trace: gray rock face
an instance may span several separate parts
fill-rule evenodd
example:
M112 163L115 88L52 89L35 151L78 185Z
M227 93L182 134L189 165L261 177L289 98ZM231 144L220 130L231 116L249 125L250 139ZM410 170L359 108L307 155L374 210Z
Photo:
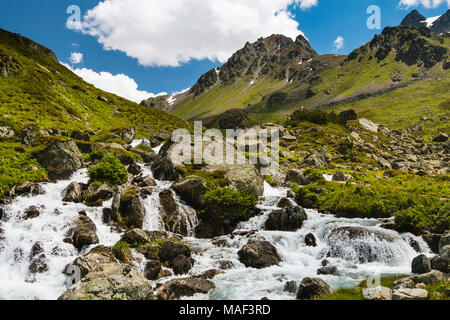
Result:
M148 280L136 269L128 265L114 263L100 264L92 271L87 274L82 280L58 298L58 300L151 300L153 297L152 283Z
M51 145L45 150L41 153L39 159L41 163L47 170L51 179L65 179L70 177L73 173L75 171L81 168L82 164L82 155L74 141L57 141Z
M11 127L5 126L0 126L0 140L7 140L12 138L15 136L15 132L14 131Z
M419 27L426 26L426 23L424 22L426 19L426 17L425 17L416 10L414 10L408 14L402 21L400 25L400 26Z
M449 273L450 271L450 245L445 245L447 246L442 247L440 251L440 255L436 257L431 261L431 265L433 270L438 270L442 272Z
M305 278L300 285L299 289L297 293L297 300L310 300L316 297L329 294L332 292L330 286L322 280L318 278Z
M443 249L445 247L449 245L450 245L450 230L449 230L440 238L439 245L439 251L441 252Z
M130 128L125 128L114 131L114 133L116 133L118 135L128 144L132 143L136 136L137 131L135 127L128 127Z
M433 32L439 34L444 34L450 32L450 10L449 10L444 14L443 14L439 19L435 21L430 29Z
M77 203L82 202L82 188L80 184L76 182L72 182L63 192L63 201L66 202L73 202Z
M77 221L75 221L75 227L71 229L73 244L80 251L84 246L88 246L90 245L99 243L99 239L96 233L97 229L95 224L84 212L80 212L80 215Z
M262 196L264 192L264 182L261 176L257 171L254 165L227 165L227 172L225 177L229 179L231 186L236 190L245 193L252 194L258 196Z
M317 151L309 156L304 160L304 164L305 164L311 167L326 167L330 163L332 159L331 157L326 150L322 149Z
M273 245L266 241L261 241L250 239L246 245L238 252L239 259L246 267L250 267L258 269L269 267L274 265L278 265L281 261L281 259L276 249Z
M190 231L195 227L197 221L196 212L183 207L178 204L170 190L167 190L160 193L159 195L161 207L160 210L160 214L166 230L174 233L183 235L184 236L188 236Z
M101 245L91 250L90 252L83 256L79 257L73 261L71 265L78 267L80 268L81 278L83 278L90 272L94 270L98 266L103 264L112 263L116 262L116 261L110 248L105 247ZM67 265L65 271L68 276L72 274L68 272L68 268L70 265Z
M421 274L427 273L431 271L431 264L428 258L424 255L420 255L413 260L412 265L412 273Z
M301 207L296 206L274 211L270 214L268 219L265 224L265 228L268 230L285 231L295 231L301 228L303 224L307 219L307 215L305 210Z
M138 228L142 229L144 221L145 209L139 196L131 198L122 198L120 202L120 207L119 211L121 216L126 219L127 226L131 228Z
M180 175L176 170L173 163L172 162L168 156L160 155L155 156L155 157L151 167L153 174L154 178L159 180L166 181L175 181L179 179Z
M206 182L200 179L194 178L184 180L180 182L173 185L173 188L183 201L197 210L201 210L203 207L203 197L207 190L206 186Z
M171 280L162 285L157 292L156 297L160 300L174 300L178 299L182 297L189 297L199 293L203 294L207 294L211 290L216 288L215 284L211 281L206 279L198 278L190 277L192 278L177 279Z
M309 184L309 179L306 178L303 174L301 170L295 169L291 169L286 172L286 183L287 183L291 182L296 183L299 185L305 185Z
M426 300L428 297L428 291L424 289L418 289L416 288L412 289L406 288L402 288L400 289L394 290L392 297L392 300Z

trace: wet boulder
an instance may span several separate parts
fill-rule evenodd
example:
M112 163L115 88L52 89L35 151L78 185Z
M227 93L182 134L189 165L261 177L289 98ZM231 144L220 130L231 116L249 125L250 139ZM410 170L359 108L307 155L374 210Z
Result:
M336 275L338 272L338 270L336 266L326 266L319 269L318 268L317 274L320 275Z
M160 155L155 156L155 157L151 167L155 179L165 181L177 181L180 177L180 173L176 170L174 165L168 156Z
M427 256L422 254L415 258L412 262L412 273L419 274L423 274L427 273L431 271L431 265L430 261L427 257Z
M34 219L40 216L41 214L41 212L39 208L35 206L31 206L25 210L24 215L25 220Z
M63 201L66 202L71 202L78 203L82 202L82 187L80 184L76 182L72 182L63 192Z
M121 237L120 241L123 242L130 244L139 245L141 246L149 243L153 240L149 234L143 230L141 229L135 228L129 231L128 231Z
M14 187L11 192L11 196L28 196L33 195L31 196L41 195L45 193L45 192L41 185L37 183L33 182L25 182Z
M39 273L43 273L47 272L49 268L47 259L41 242L36 242L31 249L30 255L29 258L30 259L29 272L33 274Z
M77 170L81 168L82 164L82 155L74 141L57 141L52 144L39 155L39 160L43 167L47 169L50 178L55 180L68 178Z
M170 190L164 190L159 195L161 207L160 208L160 214L166 230L178 234L185 236L189 235L189 232L196 226L197 218L195 211L186 207L182 207L176 200Z
M129 166L127 170L128 172L129 173L136 176L137 175L141 174L142 172L142 171L141 167L137 164L133 164L129 165Z
M103 264L116 262L113 254L111 249L102 245L94 248L87 254L77 258L70 264L66 266L64 273L70 276L74 271L70 272L72 266L78 267L80 271L80 280L85 277L88 273L92 271L99 265Z
M174 184L172 187L175 191L181 198L184 201L189 205L197 210L201 210L204 206L203 201L203 197L207 190L207 186L205 181L199 178L190 178Z
M305 242L306 246L315 247L317 246L317 242L315 236L311 233L310 233L305 236Z
M162 267L160 262L158 261L147 261L145 265L144 271L144 275L146 279L151 280L157 280L159 275L162 270Z
M95 223L87 216L85 212L80 212L79 217L75 222L75 226L71 230L73 245L79 250L86 246L99 243L99 239L96 232L97 230Z
M189 247L181 243L176 242L172 241L165 241L161 246L159 252L159 260L164 263L166 262L170 264L172 263L172 261L180 255L182 255L189 258L191 257L191 251Z
M301 228L303 224L307 219L307 215L305 210L301 207L295 206L271 212L265 224L265 229L275 231L295 231Z
M395 241L395 237L380 231L375 231L361 227L352 227L340 227L332 230L328 238L328 243L330 247L330 253L332 257L342 258L355 263L364 263L378 261L390 261L396 258L397 253L390 244Z
M319 297L323 295L331 294L332 292L330 287L327 283L322 280L318 278L312 278L306 277L308 278L304 278L300 285L299 289L297 293L297 300L310 300L314 298Z
M112 198L114 194L113 190L106 184L103 184L90 194L88 199L87 202L88 205L95 206L101 205L103 202Z
M174 300L179 299L182 297L189 297L193 296L198 293L202 294L206 294L210 291L216 288L215 284L211 281L206 279L191 277L192 278L177 279L171 280L162 285L157 291L156 296L159 300Z
M294 207L294 206L288 198L284 198L280 199L280 200L277 205L278 208L289 208Z
M81 281L61 295L57 300L147 300L152 300L153 294L152 283L148 280L136 269L128 265L113 263L97 265L95 269L87 274Z
M194 261L193 259L182 254L179 254L178 256L174 258L171 262L171 266L173 269L175 275L182 275L188 273L190 269L192 269Z
M287 292L295 294L297 291L297 285L296 281L287 281L283 289L283 292Z
M238 254L240 262L244 264L246 267L250 267L258 269L266 268L274 265L278 265L281 261L281 259L276 249L273 245L266 241L261 241L254 239L250 239L246 245L242 247Z
M440 252L440 255L435 257L431 262L432 269L434 270L438 270L442 272L449 273L450 271L450 245L446 245L448 246L443 247Z
M121 196L119 212L121 217L125 220L126 225L130 228L138 228L142 229L144 221L145 214L145 210L144 206L140 197L137 193L132 191L133 192L128 192Z

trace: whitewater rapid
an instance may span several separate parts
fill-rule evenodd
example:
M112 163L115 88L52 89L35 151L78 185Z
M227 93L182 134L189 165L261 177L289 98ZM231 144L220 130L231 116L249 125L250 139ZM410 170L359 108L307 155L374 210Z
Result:
M262 229L270 212L275 209L279 200L287 196L288 190L284 188L274 188L265 182L265 192L258 206L262 210L262 214L238 225L237 230L246 231L255 231L255 235L263 237L275 246L283 261L279 265L260 270L247 268L239 262L237 252L249 239L245 236L233 235L218 237L228 243L225 247L214 246L212 240L190 237L185 239L192 245L193 257L196 261L190 274L199 274L211 269L218 269L221 261L231 262L234 266L214 279L217 288L205 295L196 295L190 299L241 299L258 300L265 296L271 299L294 299L296 295L282 291L286 281L300 281L305 277L317 277L317 271L322 265L322 260L326 259L339 270L338 275L319 276L334 288L353 287L370 276L393 274L409 274L412 259L419 254L408 243L408 238L415 239L423 253L430 254L430 250L422 239L409 234L401 234L380 228L380 221L373 219L346 219L322 214L314 210L306 210L308 218L301 229L296 232L268 231ZM96 225L100 244L107 246L113 246L122 235L102 222L102 208L111 207L112 200L107 201L100 207L88 207L83 204L67 203L62 202L64 189L72 182L86 183L88 179L86 168L76 172L70 179L52 183L41 183L45 193L41 195L28 197L18 197L10 204L4 207L6 215L0 225L4 240L0 240L0 299L43 300L57 299L66 289L67 276L63 272L65 266L97 245L93 245L79 253L71 244L63 243L80 211L85 211ZM367 230L383 233L393 238L394 242L384 242L369 237L363 241L379 254L379 260L368 263L361 263L355 260L352 246L356 243L342 243L344 250L341 257L327 257L326 253L330 246L328 239L331 232L338 227L361 227ZM154 193L143 200L146 213L143 229L150 231L164 229L160 214L159 191L170 189L171 183L156 180L157 186ZM29 273L30 256L31 249L36 242L41 242L45 253L49 270L42 274L33 275ZM38 206L42 213L38 218L24 221L24 211L31 206ZM317 247L307 247L304 242L304 237L313 232L317 241ZM138 261L135 266L142 271L145 260L141 255L134 253ZM194 210L176 198L182 210L189 211ZM144 175L153 176L149 167L141 165ZM164 282L171 278L158 280Z

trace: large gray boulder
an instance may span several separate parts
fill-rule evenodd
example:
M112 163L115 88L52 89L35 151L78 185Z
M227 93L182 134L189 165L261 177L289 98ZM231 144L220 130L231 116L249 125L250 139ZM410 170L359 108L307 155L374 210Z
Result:
M115 263L100 264L92 271L87 274L83 279L58 298L58 300L152 300L153 294L152 283L143 276L138 270L131 266Z
M427 273L431 271L431 265L430 261L427 257L427 256L422 254L414 259L412 262L412 273L419 274L423 274Z
M136 136L137 132L136 127L130 127L126 128L123 128L114 130L114 133L118 135L128 144L132 143Z
M63 192L63 201L66 202L73 202L77 203L82 202L82 187L80 184L76 182L72 182Z
M245 165L227 165L227 172L225 176L230 182L232 188L238 191L248 194L252 194L258 196L262 196L264 192L264 182L261 176L254 165L250 164Z
M140 196L136 194L135 196L121 197L119 210L121 218L124 218L126 223L129 228L138 228L142 229L143 228L145 213L145 209Z
M331 294L332 292L330 287L327 283L322 280L318 278L312 278L306 277L308 278L304 278L300 285L299 289L297 293L297 300L310 300L314 298L319 297L323 295Z
M323 150L318 150L312 154L305 158L304 162L303 163L310 167L324 167L328 166L332 159L331 157L325 149L321 149Z
M96 232L97 230L95 223L87 216L85 212L80 212L79 218L75 222L75 226L71 230L73 245L79 250L83 249L83 247L99 243L99 239Z
M281 261L281 259L276 249L273 245L266 241L261 241L254 239L250 239L246 245L242 247L238 253L239 259L246 267L250 267L258 269L266 268L274 265L278 265Z
M368 300L392 300L392 291L390 288L379 286L380 287L372 288L364 288L362 292L363 293L363 297Z
M301 228L304 222L308 218L305 210L302 207L296 206L278 210L271 212L265 224L265 228L268 230L277 231L295 231Z
M297 169L291 169L286 172L286 177L285 182L287 183L291 183L289 182L295 183L299 185L306 185L310 183L309 179L304 176L302 171Z
M94 270L100 265L104 264L117 262L110 248L105 247L101 245L91 250L91 251L87 254L77 258L70 264L66 266L65 273L70 276L73 273L69 272L71 266L75 266L79 268L80 272L81 279L85 277L88 273Z
M181 198L184 201L189 205L197 210L203 209L203 197L207 191L207 185L205 181L199 178L193 177L174 184L172 187Z
M159 194L160 202L161 205L160 210L160 214L163 222L165 226L165 230L178 234L185 236L188 236L192 229L193 230L197 223L197 218L196 213L194 210L183 207L178 204L170 190L165 190Z
M74 172L82 167L82 155L74 141L56 141L40 154L39 159L42 166L46 168L51 179L68 179Z

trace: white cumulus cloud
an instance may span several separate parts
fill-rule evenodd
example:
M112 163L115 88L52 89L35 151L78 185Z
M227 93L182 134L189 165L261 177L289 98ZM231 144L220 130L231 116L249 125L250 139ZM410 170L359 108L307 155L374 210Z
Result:
M342 36L339 36L334 40L333 45L336 51L338 51L344 47L345 40L344 39Z
M82 53L76 52L72 52L70 56L70 62L73 64L78 64L82 62L84 55Z
M167 93L161 93L156 95L147 91L138 89L138 85L135 80L124 74L118 74L114 75L108 72L103 71L101 72L96 72L90 69L84 68L73 68L65 63L61 63L85 81L104 91L112 93L132 101L139 103L143 100L160 95L164 95Z
M400 0L399 5L408 8L415 6L423 5L424 7L429 8L435 8L444 3L447 3L450 7L450 0Z
M239 49L248 41L255 41L260 37L264 37L273 34L282 34L294 38L303 33L298 29L299 25L288 8L293 5L305 9L318 5L318 0L171 0L154 0L150 1L134 0L106 0L99 3L93 8L87 12L79 24L67 26L96 37L106 50L119 50L138 60L140 64L147 66L178 66L193 59L203 59L218 60L223 63L230 57L232 53Z

